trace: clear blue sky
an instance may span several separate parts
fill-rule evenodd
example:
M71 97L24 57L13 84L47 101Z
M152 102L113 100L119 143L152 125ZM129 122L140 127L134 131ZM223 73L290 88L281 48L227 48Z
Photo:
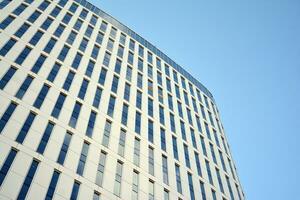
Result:
M212 92L218 105L234 158L247 199L252 200L272 200L295 199L299 198L300 160L299 150L300 136L299 126L300 120L300 0L250 0L206 1L202 0L186 1L175 0L171 1L161 0L143 1L139 0L90 0L94 3L151 42L181 65L205 85Z

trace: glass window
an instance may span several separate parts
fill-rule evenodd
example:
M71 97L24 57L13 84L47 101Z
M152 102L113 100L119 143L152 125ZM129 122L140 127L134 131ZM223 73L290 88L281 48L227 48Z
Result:
M204 155L207 156L207 153L204 139L201 135L200 137L201 145L202 150Z
M105 68L102 68L100 73L98 83L102 85L103 86L105 82L107 71Z
M161 60L158 58L156 58L156 65L159 70L161 70Z
M136 107L140 109L141 109L142 105L142 91L141 93L138 89L137 91L136 102Z
M89 137L92 137L94 128L97 115L98 114L94 111L91 111L89 118L87 127L86 131L86 135Z
M41 154L43 154L45 150L47 144L51 135L52 131L54 127L55 126L53 122L49 121L46 127L40 142L38 147L36 151Z
M80 49L83 53L85 51L89 41L87 40L89 39L83 38L79 47L79 51Z
M164 125L165 125L164 109L162 106L159 106L159 113L160 123Z
M81 86L79 91L78 96L80 99L84 100L86 93L89 83L90 82L86 79L83 79Z
M177 142L177 138L174 136L172 136L172 141L173 151L173 155L176 160L179 160L178 151Z
M163 155L162 158L162 166L163 178L163 182L168 185L169 184L168 171L168 164L167 157Z
M3 90L7 84L11 79L14 75L17 70L18 69L13 66L11 66L6 72L3 76L0 81L0 89Z
M38 8L43 11L49 6L50 2L48 1L43 1Z
M56 118L58 118L63 105L66 97L66 95L62 93L60 93L58 98L56 102L52 111L52 114L51 115Z
M48 41L48 42L43 51L49 54L50 54L57 41L56 39L52 38Z
M151 54L148 50L148 57L147 58L148 62L152 64L153 60L153 57L152 52Z
M177 192L180 192L178 193L182 194L182 188L181 179L180 170L180 166L176 164L175 165L176 180Z
M123 129L121 129L119 139L119 141L118 154L123 157L124 155L125 148L126 136L126 131Z
M168 65L166 63L165 66L165 72L166 76L170 76L170 70Z
M114 194L119 197L121 196L121 187L122 179L123 163L120 161L117 162L116 170L115 179L114 190Z
M121 69L122 61L118 59L116 59L115 67L114 71L118 74L120 74Z
M152 143L153 143L154 139L153 126L153 121L149 119L148 122L148 141Z
M58 57L59 60L63 62L64 62L65 59L70 49L71 48L65 45L64 46L61 51Z
M139 46L139 51L138 49L139 56L143 58L144 56L144 49L140 44Z
M127 66L126 75L126 80L130 82L131 82L132 76L132 68L129 66Z
M74 182L71 195L70 198L70 200L76 200L79 192L80 184L79 182L75 181Z
M120 39L120 43L123 45L125 45L126 41L126 35L122 33L121 32Z
M78 19L77 19L76 23L75 23L73 28L78 31L79 31L82 26L83 22L82 20Z
M15 39L11 38L12 39L8 40L6 44L2 47L0 51L0 55L4 57L15 44L17 41Z
M164 104L163 99L164 99L163 96L163 92L162 88L158 86L158 98L160 103L163 104Z
M120 45L119 45L117 53L118 57L123 58L124 51L124 47Z
M57 15L61 12L61 8L57 6L51 11L50 15L54 17L54 18L58 16Z
M72 135L70 132L67 132L64 138L63 144L62 144L61 148L57 161L59 164L63 165L65 158L67 154L71 139Z
M210 161L205 160L206 167L207 173L209 179L209 183L212 185L213 185L213 181L210 167L209 162Z
M169 109L173 111L174 107L173 109L173 99L171 95L169 93L168 96L168 103Z
M86 69L85 74L86 75L89 77L91 77L95 66L95 62L91 60L90 59Z
M55 31L54 34L55 36L60 37L63 32L65 28L66 27L62 24L59 24L59 25Z
M186 136L185 125L183 121L180 121L181 132L182 138L183 140L187 141L186 138Z
M175 120L174 116L171 112L170 114L170 121L171 131L175 133L176 133Z
M32 182L34 178L36 170L37 170L39 163L39 161L33 159L33 160L29 168L26 176L23 183L19 193L17 199L25 199Z
M103 61L103 65L107 67L108 67L110 62L110 57L111 57L110 53L106 52L105 53Z
M4 181L5 178L14 160L16 156L18 151L15 149L11 149L4 162L1 168L0 173L0 187Z
M108 147L109 143L110 136L111 132L111 122L107 120L105 123L104 131L102 141L102 145L106 147Z
M219 169L215 168L217 176L217 177L218 182L220 190L224 195L224 190L222 181Z
M127 83L125 83L124 96L124 100L129 101L130 97L130 85Z
M107 115L111 117L113 117L115 104L116 98L114 96L110 96L109 103L107 111Z
M67 91L68 91L71 85L74 78L75 74L74 72L70 70L68 74L64 83L63 88L64 89Z
M153 148L149 146L148 151L148 167L149 175L150 173L153 177L154 175L154 150Z
M47 57L41 54L38 58L34 65L33 66L31 70L33 72L37 74L38 74L39 71L47 58Z
M126 126L127 125L128 115L128 110L129 106L127 104L123 104L122 114L121 123Z
M17 37L21 38L24 34L30 27L30 25L29 24L25 22L15 33L14 35Z
M94 29L92 26L88 25L88 26L85 32L85 36L90 37L91 37L92 33Z
M129 52L128 55L128 61L127 62L132 65L133 65L133 62L134 56L132 52Z
M104 173L105 164L106 160L106 153L102 151L101 152L100 157L99 159L97 171L95 183L99 186L101 187L102 185Z
M205 187L203 182L201 180L200 182L200 189L202 197L203 200L204 200L208 199L206 197Z
M84 19L87 17L88 11L85 9L83 9L80 14L79 16Z
M192 173L191 175L188 171L188 181L189 185L190 197L191 200L195 200L194 187L193 186Z
M153 82L150 80L148 80L148 94L152 96L153 96Z
M142 89L143 85L143 78L142 74L138 73L137 80L137 87L141 89Z
M77 172L76 170L77 174L78 174L82 176L84 171L85 164L87 159L89 147L89 143L88 143L85 141L84 141L81 152L77 168Z
M54 20L48 17L41 26L41 29L45 30L45 31L49 28L53 21Z
M115 39L117 31L117 29L113 27L112 27L110 32L110 36Z
M185 159L186 167L191 168L190 163L189 154L188 150L188 146L184 144L183 147L184 145L184 153Z
M101 31L105 32L107 28L107 23L104 21L102 21L100 28Z
M107 45L107 50L112 51L113 49L114 44L114 40L110 39L109 38Z
M111 90L112 92L117 93L118 87L119 78L115 75L114 75L112 83Z
M69 122L69 126L72 126L70 127L75 128L78 120L79 115L81 110L82 104L78 102L76 102L74 106L73 111L70 118Z
M39 41L43 35L44 33L42 31L38 30L33 36L29 42L31 45L35 46Z
M161 149L164 151L166 151L166 139L165 130L162 128L160 128L160 133L161 145Z
M26 92L30 86L34 78L28 75L20 87L15 96L16 97L20 99L22 99Z
M97 16L93 15L92 16L90 20L90 23L95 26L97 22L98 18Z
M74 12L72 13L76 12L77 8L78 8L78 4L72 3L73 4L69 7L69 11Z
M5 29L14 21L15 17L10 15L4 19L0 24L0 28L2 28L4 30Z
M196 164L197 172L199 176L202 176L202 172L199 158L199 154L196 152L194 152L195 160Z
M138 70L142 72L143 72L143 61L140 57L138 60Z
M97 87L94 98L93 105L95 108L99 108L100 103L102 94L102 89L99 87Z
M149 179L148 189L149 193L148 194L149 198L147 199L151 200L154 200L155 199L154 188L154 182L153 181Z
M141 113L137 112L136 112L135 119L135 132L139 134L140 134L141 130Z
M45 99L50 88L51 87L46 84L44 84L39 93L33 105L35 107L39 109L40 109L40 108L42 105Z
M9 120L14 112L17 106L17 104L13 102L12 101L8 107L7 107L0 120L0 133L2 132L6 125Z
M98 32L96 39L96 42L101 45L104 37L104 34L102 32Z
M20 65L22 65L22 64L27 57L31 51L32 49L30 47L26 46L16 59L15 62L16 63Z
M148 115L152 117L153 117L153 100L150 98L148 98Z
M137 166L141 165L140 164L140 140L137 138L135 138L134 143L134 152L133 163Z
M139 174L138 172L134 170L133 172L132 185L132 198L130 199L134 200L138 200L139 184Z
M22 3L23 4L21 4L13 11L13 15L14 13L17 17L18 16L27 8L27 5Z

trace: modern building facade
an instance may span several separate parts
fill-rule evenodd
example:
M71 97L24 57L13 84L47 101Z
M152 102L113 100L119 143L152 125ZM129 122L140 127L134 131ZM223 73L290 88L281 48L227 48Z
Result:
M213 96L206 88L176 63L143 38L98 8L83 0L5 0L0 3L0 162L0 199L62 199L145 200L209 199L218 200L245 200Z

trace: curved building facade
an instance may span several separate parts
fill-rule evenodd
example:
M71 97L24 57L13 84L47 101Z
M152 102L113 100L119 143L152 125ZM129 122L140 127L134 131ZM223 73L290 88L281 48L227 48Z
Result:
M242 191L213 96L205 87L171 59L143 38L98 8L84 0L5 0L0 3L0 150L0 199L62 199L145 200L182 200L187 199L240 200L245 199Z

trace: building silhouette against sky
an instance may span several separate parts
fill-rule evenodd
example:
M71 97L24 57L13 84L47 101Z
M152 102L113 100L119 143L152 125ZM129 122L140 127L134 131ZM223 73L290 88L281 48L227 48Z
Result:
M171 59L143 38L98 8L85 1L74 0L19 0L11 1L5 0L0 3L0 104L0 199L97 199L152 200L197 199L237 200L244 199L242 191L213 96L205 87Z

